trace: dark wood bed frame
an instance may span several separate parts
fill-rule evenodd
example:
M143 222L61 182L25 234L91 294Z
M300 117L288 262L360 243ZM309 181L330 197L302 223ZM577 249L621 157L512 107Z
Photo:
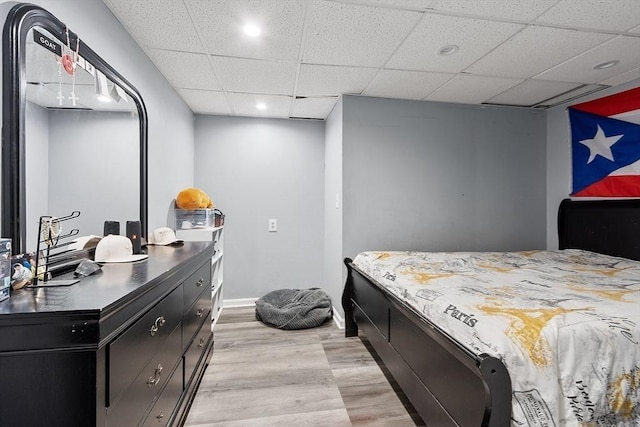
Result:
M352 264L352 260L347 258L345 262L348 274L342 298L345 317L346 336L357 336L360 329L424 421L427 426L505 427L510 425L512 400L510 376L506 368L498 358L486 354L476 355L468 351L427 319L386 290ZM573 201L565 198L560 205L558 217L559 249L577 248L640 261L640 200Z

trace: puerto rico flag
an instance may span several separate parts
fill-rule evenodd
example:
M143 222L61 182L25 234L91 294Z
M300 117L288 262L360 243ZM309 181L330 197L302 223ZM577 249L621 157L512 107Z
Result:
M640 87L595 100L571 106L569 112L571 131L573 171L573 184L572 197L640 197Z

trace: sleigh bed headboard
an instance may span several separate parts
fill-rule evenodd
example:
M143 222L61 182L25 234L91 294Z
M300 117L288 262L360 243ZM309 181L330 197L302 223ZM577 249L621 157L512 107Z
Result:
M640 199L624 200L602 200L574 201L566 199L561 202L558 213L559 249L580 249L637 260L640 260Z

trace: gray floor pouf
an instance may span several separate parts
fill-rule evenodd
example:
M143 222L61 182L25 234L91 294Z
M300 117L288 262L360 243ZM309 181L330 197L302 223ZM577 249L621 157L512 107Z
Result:
M286 289L276 290L268 293L256 301L256 319L270 326L281 329L302 329L315 327L320 325L332 317L332 307L330 298L325 292L318 288L308 289Z

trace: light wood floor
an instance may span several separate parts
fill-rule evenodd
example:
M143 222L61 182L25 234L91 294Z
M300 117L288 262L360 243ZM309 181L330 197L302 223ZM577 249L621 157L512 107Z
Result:
M422 421L388 373L369 352L367 344L357 337L345 338L344 333L331 321L317 328L295 331L283 331L268 327L255 320L253 308L225 308L214 330L214 352L186 421L185 427L219 426L242 427L295 426L389 426L398 427L423 425Z

